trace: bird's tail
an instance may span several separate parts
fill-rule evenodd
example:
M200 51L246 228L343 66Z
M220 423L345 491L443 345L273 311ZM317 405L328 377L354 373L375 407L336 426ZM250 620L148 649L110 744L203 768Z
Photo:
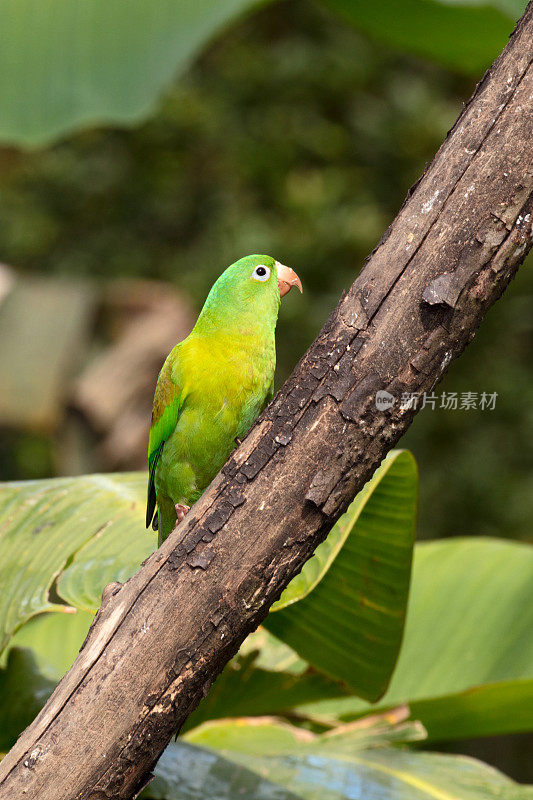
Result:
M158 548L163 543L170 534L176 525L177 517L176 510L173 502L169 500L168 502L162 502L158 510Z

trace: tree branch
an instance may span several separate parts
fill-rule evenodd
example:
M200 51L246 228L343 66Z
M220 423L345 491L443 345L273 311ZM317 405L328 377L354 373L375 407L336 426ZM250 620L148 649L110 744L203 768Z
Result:
M375 407L375 392L383 388L394 395L431 390L470 340L489 306L500 296L532 244L533 167L531 161L532 111L533 6L531 2L509 43L481 83L436 156L360 274L280 393L179 528L124 587L110 587L80 655L45 707L0 765L0 800L128 799L144 785L160 753L242 642L257 625L391 447L407 429L415 412L396 404L384 412Z

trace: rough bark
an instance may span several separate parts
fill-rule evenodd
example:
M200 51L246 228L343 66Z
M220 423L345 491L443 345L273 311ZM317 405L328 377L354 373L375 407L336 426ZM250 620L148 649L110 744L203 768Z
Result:
M84 648L44 709L0 766L0 799L52 800L130 798L142 787L162 750L249 632L261 622L272 604L411 421L415 411L396 405L384 412L375 408L375 392L383 388L395 395L430 390L471 339L488 307L501 295L531 245L533 167L531 159L532 109L533 6L531 2L509 43L477 89L433 161L356 280L277 397L182 524L126 585L110 587Z

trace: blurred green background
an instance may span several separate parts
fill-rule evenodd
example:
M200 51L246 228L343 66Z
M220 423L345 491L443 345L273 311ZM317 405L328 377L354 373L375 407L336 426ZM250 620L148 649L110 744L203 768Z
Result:
M4 300L0 306L0 427L0 478L20 479L143 466L151 394L159 366L178 329L183 336L221 269L244 254L263 251L294 267L304 280L305 294L283 302L278 332L278 387L303 353L397 211L407 191L433 155L474 87L473 79L370 40L321 7L301 0L270 5L239 22L214 41L166 94L154 116L131 130L95 127L49 147L26 151L4 146L0 151L0 260L11 267L3 270ZM420 537L430 538L461 534L484 534L530 539L533 510L533 381L531 370L533 276L526 264L501 302L490 312L478 336L436 391L498 392L495 410L422 410L402 444L414 451L421 468ZM174 301L175 324L153 344L140 381L134 353L146 343L147 334L139 335L117 379L114 366L136 321L155 326ZM117 382L134 385L124 412L104 408L120 393ZM50 413L42 413L42 384L49 379ZM111 348L115 360L97 372Z

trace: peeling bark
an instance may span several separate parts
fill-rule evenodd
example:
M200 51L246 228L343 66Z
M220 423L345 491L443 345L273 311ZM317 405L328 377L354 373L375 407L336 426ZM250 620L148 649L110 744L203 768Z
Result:
M430 391L472 338L488 307L501 295L532 244L533 166L531 157L532 115L533 6L531 2L509 43L480 84L439 151L363 269L281 391L180 526L129 582L111 586L78 658L43 710L0 765L0 800L126 800L142 788L163 749L242 642L258 624L392 446L407 429L415 412L396 403L385 411L376 408L375 391L385 390L397 398L404 392Z

